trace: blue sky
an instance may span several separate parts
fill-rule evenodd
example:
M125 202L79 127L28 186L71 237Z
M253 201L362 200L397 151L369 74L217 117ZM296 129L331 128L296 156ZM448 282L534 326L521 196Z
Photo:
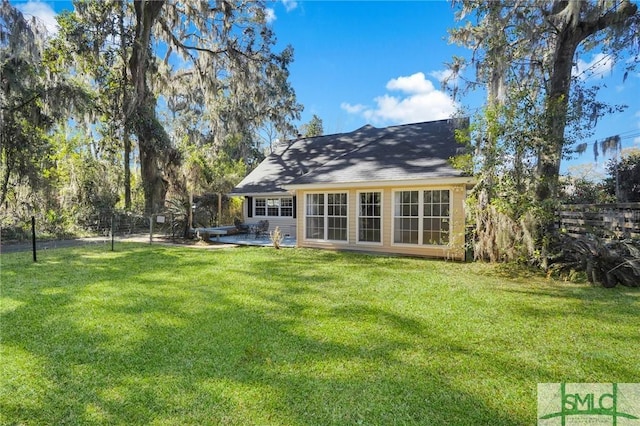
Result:
M294 62L290 68L290 80L299 101L305 107L300 124L308 122L314 114L323 120L325 133L348 132L369 123L377 127L446 118L459 106L441 89L440 80L453 55L468 56L469 51L447 43L447 29L455 27L454 13L449 2L444 1L306 1L280 0L269 3L271 24L277 37L280 49L289 44L294 48ZM629 105L626 112L599 119L594 136L584 141L589 143L589 150L576 160L563 162L563 171L582 163L592 173L602 172L603 158L595 165L591 147L594 142L615 135L621 135L623 148L640 147L640 68L623 82L623 72L620 64L614 66L606 59L592 55L579 59L579 68L584 69L597 62L596 73L587 80L606 84L600 93L600 99L612 103ZM70 2L15 2L25 12L50 21L55 12L70 6ZM483 102L482 94L471 94L458 101L466 108L478 108Z

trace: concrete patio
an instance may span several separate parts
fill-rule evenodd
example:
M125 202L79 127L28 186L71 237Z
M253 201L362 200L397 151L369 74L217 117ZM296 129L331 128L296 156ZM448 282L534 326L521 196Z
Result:
M214 236L210 237L210 241L218 243L252 246L272 246L272 242L269 236L263 236L256 238L254 234L237 234L233 235L221 235L218 237ZM292 248L296 246L296 241L295 237L288 236L283 238L280 246L285 247Z

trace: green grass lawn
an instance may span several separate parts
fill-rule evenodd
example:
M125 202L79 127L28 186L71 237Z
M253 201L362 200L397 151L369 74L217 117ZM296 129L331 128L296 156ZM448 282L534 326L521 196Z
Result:
M105 245L40 252L37 264L32 263L30 253L1 255L0 424L13 424L300 425L348 424L495 425L536 424L537 383L548 382L640 382L640 290L621 287L610 289L558 282L502 267L309 250L249 248L212 250L121 244L111 253Z

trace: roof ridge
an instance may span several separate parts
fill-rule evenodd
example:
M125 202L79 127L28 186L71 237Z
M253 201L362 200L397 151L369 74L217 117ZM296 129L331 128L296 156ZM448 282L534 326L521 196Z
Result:
M366 124L360 128L349 132L336 133L330 134L311 136L299 137L292 139L287 140L282 146L285 148L279 154L284 154L290 147L297 143L305 140L314 139L326 138L331 137L340 137L343 135L347 135L358 131L366 127L370 127L374 128L376 127L369 125L371 124ZM275 154L279 150L275 149L268 156Z
M448 122L453 121L457 119L456 117L449 117L451 118L447 118L435 120L430 120L417 122L409 123L398 124L385 127L384 129L390 129L394 128L410 126L414 126L424 124L432 124L442 122Z
M366 128L367 130L372 129L380 130L381 134L379 136L367 142L366 141L358 144L353 149L346 151L339 155L330 159L330 160L316 167L306 171L301 175L296 177L292 182L293 183L307 175L311 173L315 173L320 170L353 153L358 151L371 144L377 142L385 136L389 131L389 127L385 128L377 128L368 124L352 132L346 133L349 134L354 133L359 130Z
M319 138L332 137L338 137L343 135L347 135L355 133L364 129L378 129L378 128L368 123L359 128L351 131L345 132L338 132L327 134L311 136L301 136L287 141L289 145L297 142L302 140Z

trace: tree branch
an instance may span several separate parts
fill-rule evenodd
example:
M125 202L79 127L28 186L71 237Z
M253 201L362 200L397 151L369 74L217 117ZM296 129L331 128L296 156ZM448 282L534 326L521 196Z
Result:
M583 21L579 22L578 26L581 30L580 32L581 37L580 41L599 31L623 22L634 15L638 12L638 6L626 0L624 0L616 11L606 13L597 19L590 21Z
M227 49L215 50L204 48L197 46L192 46L186 45L179 40L175 35L165 20L161 20L160 23L162 28L171 39L172 42L178 47L182 49L187 51L194 50L200 52L208 53L215 56L227 52Z
M33 96L16 106L10 107L3 107L4 111L14 112L20 110L40 98L43 98L45 95L58 89L58 87L54 87L47 89L42 92L36 92Z

